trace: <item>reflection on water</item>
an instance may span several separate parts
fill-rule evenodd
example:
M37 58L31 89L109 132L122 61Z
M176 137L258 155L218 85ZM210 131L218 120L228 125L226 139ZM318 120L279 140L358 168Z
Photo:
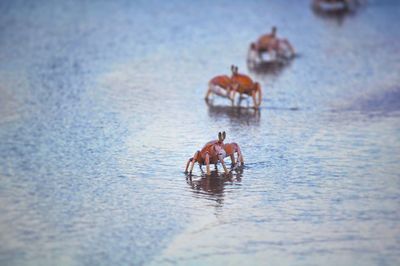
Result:
M342 25L347 17L351 17L356 15L360 10L359 9L361 8L360 4L356 3L350 6L343 5L336 8L332 8L316 5L311 5L311 8L313 12L317 17L337 22L338 25Z
M257 63L253 63L247 62L247 67L249 71L258 77L259 76L265 76L263 75L269 76L267 75L273 76L277 76L281 74L283 70L291 65L292 61L293 60L287 60L283 61L264 61Z
M230 106L214 105L211 103L207 103L208 111L208 115L217 121L221 119L228 118L230 122L240 124L252 125L256 125L260 123L261 113L259 109L251 108L250 103L252 99L249 97L247 97L243 100L248 107L236 106L234 107Z
M224 196L224 191L225 187L233 184L237 185L241 182L241 178L243 175L243 167L239 167L234 170L228 175L222 174L216 170L211 172L211 176L204 176L200 178L193 175L189 175L186 177L186 181L193 191L194 193L199 194L204 194L210 196L209 198L214 200L218 203L222 205Z

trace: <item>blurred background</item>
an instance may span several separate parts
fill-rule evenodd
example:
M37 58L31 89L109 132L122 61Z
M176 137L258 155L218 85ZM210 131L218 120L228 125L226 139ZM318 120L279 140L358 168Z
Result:
M34 1L2 0L0 8L0 265L154 265L167 264L190 265L400 265L400 259L400 41L400 2L395 0L370 0L350 12L322 12L311 9L311 0L207 1L60 1L40 0ZM226 178L214 173L211 178L204 178L197 167L191 179L183 173L187 159L222 130L227 132L226 142L236 142L241 146L246 166ZM259 112L247 109L231 108L228 100L216 98L210 106L203 101L208 82L214 75L229 74L231 63L262 84L264 98ZM289 39L299 55L288 64L269 67L248 68L245 62L249 43L271 30L274 25L278 27L278 36Z

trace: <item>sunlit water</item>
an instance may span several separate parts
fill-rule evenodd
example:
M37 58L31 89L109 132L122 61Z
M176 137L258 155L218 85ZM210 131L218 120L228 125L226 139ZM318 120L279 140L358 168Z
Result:
M400 1L370 1L354 13L335 16L313 12L308 1L175 1L0 1L0 265L139 265L144 264L217 265L230 264L245 265L400 265L400 29ZM215 172L211 178L202 178L196 166L193 178L188 180L183 172L187 159L222 130L227 132L227 142L236 141L243 150L246 166L229 177L222 177ZM248 73L262 84L264 96L261 110L231 109L227 100L217 99L208 107L203 100L208 80L216 74L229 74L230 64L238 64L240 72ZM278 26L278 34L289 39L300 55L285 67L248 69L245 60L248 44L262 33L268 32L273 24Z

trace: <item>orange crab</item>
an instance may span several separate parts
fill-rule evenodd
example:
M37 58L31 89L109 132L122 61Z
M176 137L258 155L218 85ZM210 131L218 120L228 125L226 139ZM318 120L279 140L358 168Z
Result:
M222 97L229 98L232 102L233 104L233 101L231 97L232 86L232 82L230 77L226 75L218 75L220 76L216 76L210 80L208 84L208 88L207 92L205 96L205 100L208 102L210 95L215 94Z
M240 93L239 104L240 106L240 100L242 99L242 95L244 94L252 97L253 99L254 108L257 109L261 105L262 99L262 90L260 85L258 82L254 82L249 76L242 74L238 73L238 67L233 65L231 67L232 74L231 78L233 85L232 84L233 89L232 94L232 100L234 100L236 92Z
M235 158L235 153L237 153L237 162L243 164L244 160L239 145L235 143L224 144L223 142L226 137L226 132L218 132L218 140L214 140L207 143L205 145L200 151L196 151L193 157L189 159L186 165L185 172L187 173L190 166L189 174L191 174L193 170L194 165L197 161L202 171L201 165L206 165L206 174L209 175L211 174L210 169L210 164L214 164L216 169L219 161L221 163L224 169L225 174L230 174L224 162L224 158L230 156L232 164L236 165Z
M287 39L279 38L276 36L277 28L274 26L272 29L271 33L265 34L260 37L256 42L251 43L249 48L248 55L248 61L252 62L257 60L261 62L262 60L262 54L267 53L272 57L273 55L275 60L287 59L291 58L295 55L295 51L293 47Z

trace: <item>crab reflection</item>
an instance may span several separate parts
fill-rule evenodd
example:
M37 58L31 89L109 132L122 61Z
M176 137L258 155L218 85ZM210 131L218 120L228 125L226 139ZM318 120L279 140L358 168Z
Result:
M342 25L344 21L347 17L350 17L355 16L361 5L361 3L357 2L352 3L354 4L349 5L345 5L337 7L332 8L320 5L315 4L311 5L312 10L315 15L320 18L328 20L336 21L338 25Z
M210 176L205 175L200 177L192 175L187 175L186 178L187 183L190 187L194 193L201 195L211 196L211 199L215 200L217 203L222 204L224 195L225 187L239 182L240 184L243 172L243 167L237 167L227 175L221 173L217 171L219 170L212 171Z
M247 63L248 71L256 75L263 76L267 75L274 76L278 76L283 70L291 65L292 61L293 60L281 60L277 61L262 61L258 63L248 62Z
M254 125L259 124L260 120L261 114L259 109L240 107L227 106L215 105L211 102L206 105L208 105L208 112L209 116L217 120L224 118L228 118L232 122L241 124ZM237 100L245 101L250 108L250 101L249 97L245 97Z

